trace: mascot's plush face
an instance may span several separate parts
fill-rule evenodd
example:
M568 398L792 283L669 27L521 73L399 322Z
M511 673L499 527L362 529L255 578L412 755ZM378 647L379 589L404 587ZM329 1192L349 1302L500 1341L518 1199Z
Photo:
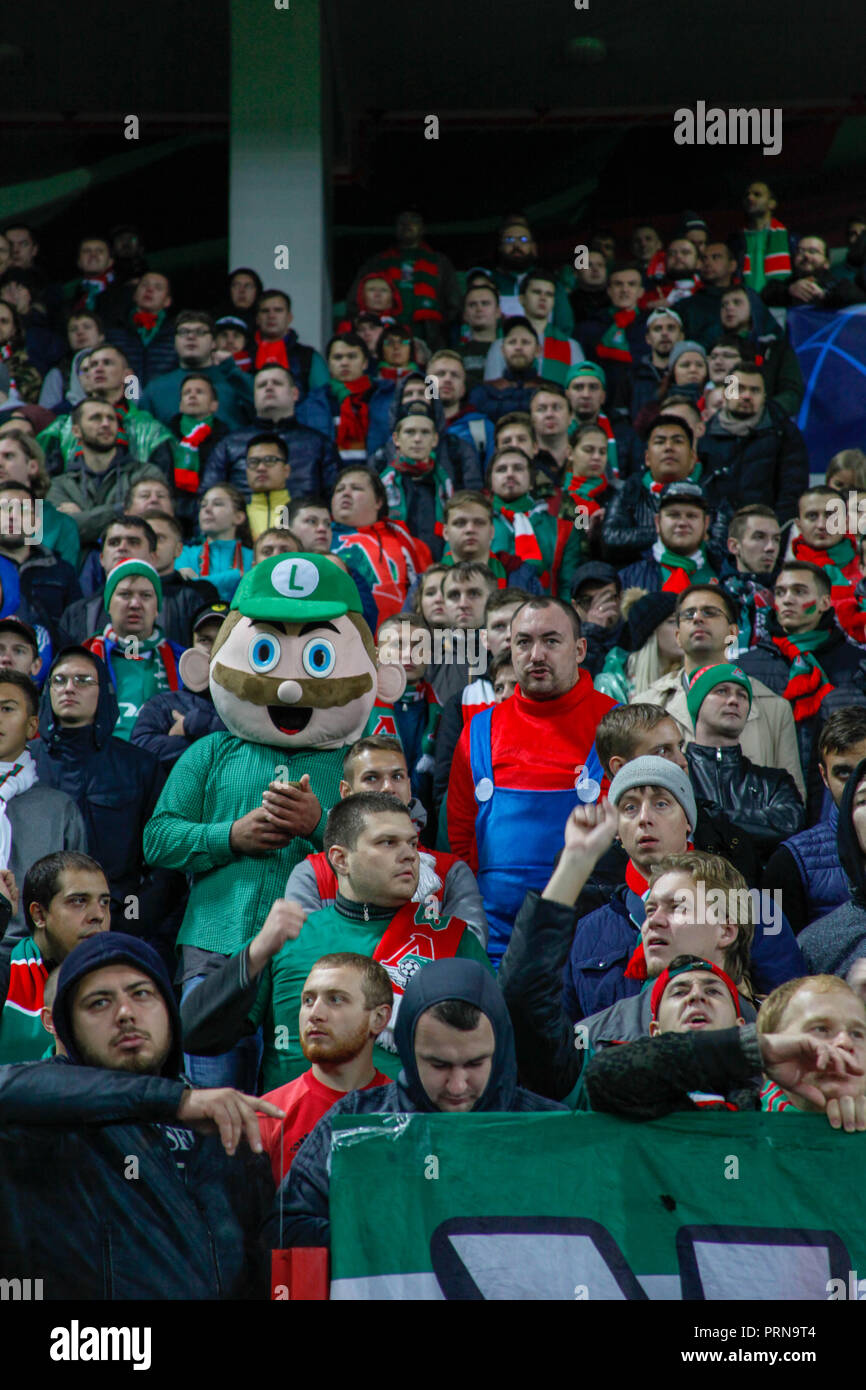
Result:
M208 682L215 707L229 731L245 740L285 748L337 748L361 738L377 698L389 702L399 698L406 684L402 668L392 665L377 666L375 646L366 623L358 612L333 613L323 618L314 601L306 606L302 596L269 601L267 616L249 617L233 607L223 622L212 649L208 673L204 654L192 649L181 658L182 677L189 688L202 690ZM309 578L313 567L298 569L298 555L266 559L249 576L266 567L276 575L276 584L295 589L298 576ZM330 567L333 562L317 555L315 568ZM304 606L311 608L309 621L303 621ZM275 609L282 609L286 618L276 617Z

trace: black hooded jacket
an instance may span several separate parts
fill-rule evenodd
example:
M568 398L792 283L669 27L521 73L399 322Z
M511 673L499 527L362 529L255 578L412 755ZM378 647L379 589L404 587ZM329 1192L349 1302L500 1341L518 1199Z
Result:
M152 950L136 938L110 931L82 942L61 966L54 1012L58 1032L70 1056L0 1068L0 1266L18 1277L42 1279L44 1299L231 1299L267 1297L267 1267L256 1235L274 1191L267 1160L242 1145L230 1159L217 1136L197 1134L177 1122L177 1111L187 1086L180 1078L182 1055L179 1017L169 978ZM125 963L151 977L167 1005L173 1046L159 1075L137 1074L83 1064L72 1028L70 1005L77 982L98 968Z
M506 1004L494 978L479 962L452 959L433 962L416 973L403 995L395 1027L395 1041L404 1067L398 1079L387 1086L349 1092L318 1123L300 1149L278 1193L265 1229L266 1244L273 1248L329 1246L330 1242L329 1194L332 1121L335 1116L361 1114L437 1112L420 1080L415 1059L414 1036L419 1017L434 1005L449 999L460 999L478 1007L489 1018L495 1034L495 1049L488 1083L472 1112L515 1112L561 1110L566 1108L518 1086L514 1036Z
M40 738L29 744L41 783L65 791L77 804L85 823L90 854L101 864L110 886L112 928L139 934L148 939L159 937L166 919L185 895L186 885L183 875L147 868L142 853L142 832L156 805L166 775L153 755L111 735L118 716L116 697L105 665L78 647L66 647L55 659L41 695L39 722ZM50 676L65 653L86 655L99 677L99 697L94 724L76 728L60 728L51 705ZM124 918L124 904L130 894L139 897L138 918Z

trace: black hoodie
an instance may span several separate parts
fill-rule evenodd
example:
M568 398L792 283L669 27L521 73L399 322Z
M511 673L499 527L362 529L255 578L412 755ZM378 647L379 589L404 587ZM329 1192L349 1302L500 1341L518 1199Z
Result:
M294 1246L326 1246L330 1244L329 1185L332 1119L340 1114L437 1113L420 1080L415 1059L414 1037L419 1017L432 1006L447 999L459 999L480 1008L490 1021L495 1034L495 1047L488 1084L472 1112L513 1112L563 1110L567 1107L518 1087L513 1029L506 1005L494 976L477 961L450 959L431 963L416 973L402 997L394 1035L403 1066L398 1080L387 1086L349 1092L321 1119L301 1147L279 1191L264 1234L270 1248L288 1248Z
M64 791L77 803L87 830L89 853L102 865L111 889L111 927L147 938L176 937L177 924L172 920L187 890L184 875L147 869L142 852L142 832L156 805L166 775L154 755L112 736L119 711L106 665L79 647L66 647L55 658L41 696L39 720L40 738L29 744L41 783ZM86 657L99 676L99 699L93 724L67 729L59 725L51 705L50 675L64 656L75 653ZM124 916L125 901L133 895L139 898L137 918Z
M167 972L148 945L123 933L108 932L90 938L71 952L61 967L54 1009L58 1030L70 1056L0 1068L0 1265L18 1277L42 1279L44 1299L225 1299L266 1297L267 1267L256 1236L274 1191L267 1160L244 1145L229 1159L217 1135L198 1135L178 1122L177 1112L186 1088L179 1075L182 1058L180 1019ZM80 1055L71 1012L77 985L96 970L125 963L151 977L167 1003L172 1045L159 1075L139 1074L87 1064Z
M808 926L799 934L798 941L811 973L830 973L844 977L855 961L866 956L866 856L860 847L853 821L854 801L859 782L866 776L866 758L857 765L847 780L840 804L837 829L837 845L839 858L849 886L850 900Z

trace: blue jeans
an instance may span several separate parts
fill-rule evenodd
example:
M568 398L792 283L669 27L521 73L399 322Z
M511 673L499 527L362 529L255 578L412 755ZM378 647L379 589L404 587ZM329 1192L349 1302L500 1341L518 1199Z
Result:
M263 1041L260 1028L254 1035L243 1039L228 1052L213 1056L207 1056L184 1053L184 1061L186 1073L195 1086L207 1088L231 1087L248 1094L256 1094L259 1070L263 1052ZM206 978L204 974L188 978L182 987L182 1000Z

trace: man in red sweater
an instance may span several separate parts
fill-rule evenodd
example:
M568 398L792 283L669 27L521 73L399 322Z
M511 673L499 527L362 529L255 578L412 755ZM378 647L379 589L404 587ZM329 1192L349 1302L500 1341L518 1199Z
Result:
M392 1009L393 989L385 968L371 958L346 951L320 957L304 983L299 1014L299 1029L302 1052L312 1065L309 1070L291 1082L269 1093L265 1098L284 1111L284 1120L258 1115L261 1136L272 1167L275 1184L278 1188L300 1147L320 1118L348 1091L388 1085L390 1079L375 1068L373 1061L373 1044L389 1023Z
M519 687L511 698L478 713L464 729L455 753L448 787L448 824L450 848L476 872L490 929L488 953L497 966L507 946L516 914L528 889L541 890L549 877L567 818L577 804L596 801L608 787L594 744L597 723L616 702L595 690L590 675L580 668L587 651L578 616L572 607L551 598L534 598L515 611L511 631L511 650Z

